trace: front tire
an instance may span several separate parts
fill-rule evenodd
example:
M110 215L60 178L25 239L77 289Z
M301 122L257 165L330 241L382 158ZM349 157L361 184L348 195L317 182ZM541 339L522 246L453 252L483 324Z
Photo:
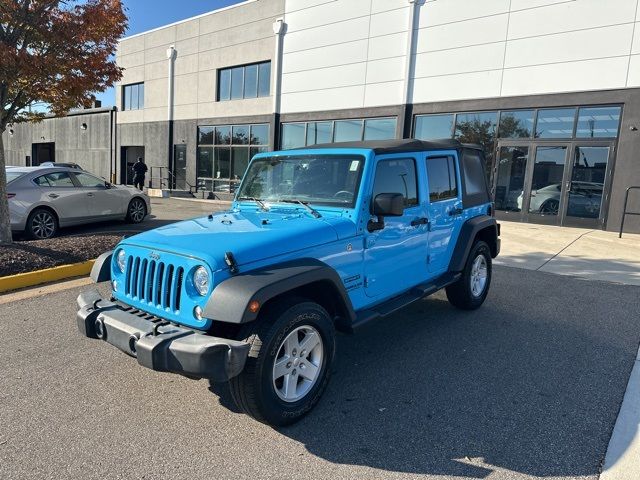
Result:
M328 383L335 352L335 329L329 314L321 305L301 299L289 299L281 302L266 311L261 319L249 325L241 336L252 346L243 372L230 380L231 395L239 409L259 421L275 426L289 425L301 419L317 404Z
M480 307L485 300L489 290L492 274L492 259L490 249L487 243L483 241L477 241L473 246L470 252L460 279L446 288L446 294L448 299L451 304L458 308L466 310L474 310Z
M127 215L126 220L130 223L136 224L141 223L144 219L147 213L147 209L146 204L141 198L135 198L130 201L127 210Z

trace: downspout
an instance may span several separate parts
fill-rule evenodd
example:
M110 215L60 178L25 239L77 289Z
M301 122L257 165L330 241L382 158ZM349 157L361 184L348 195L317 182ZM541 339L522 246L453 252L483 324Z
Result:
M409 138L412 136L413 98L415 67L415 60L417 40L417 36L419 28L419 10L424 0L408 0L410 7L410 12L408 26L408 36L406 50L405 75L404 79L403 100L403 117L399 123L399 133L400 138Z
M274 56L272 78L274 79L273 98L273 114L271 124L271 142L273 151L280 149L280 120L281 98L282 57L283 45L283 38L286 31L286 25L283 18L278 18L273 24L273 31L275 35L275 52Z
M176 52L175 48L172 44L166 51L167 57L169 63L168 68L168 107L167 111L168 129L168 171L172 173L173 163L173 153L174 107L174 76ZM170 174L167 177L168 185L170 189L174 189L173 180ZM150 179L150 187L151 185L151 177Z

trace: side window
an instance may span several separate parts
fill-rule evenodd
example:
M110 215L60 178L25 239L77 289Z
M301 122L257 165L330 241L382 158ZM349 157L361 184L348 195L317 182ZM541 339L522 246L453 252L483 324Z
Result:
M431 157L427 158L427 170L429 189L430 202L436 202L448 199L457 198L458 194L455 160L453 156L446 156L442 157Z
M405 197L405 206L410 207L418 204L416 167L415 160L407 158L405 159L392 159L379 161L376 168L376 173L373 191L373 198L380 193L402 193Z
M91 175L84 173L76 173L75 176L79 183L81 187L105 187L105 181Z
M463 157L463 169L465 182L464 183L466 195L486 194L487 190L486 183L486 179L483 168L482 159L478 151L465 150Z
M75 187L69 174L65 172L57 172L44 175L38 177L33 180L37 185L44 187Z

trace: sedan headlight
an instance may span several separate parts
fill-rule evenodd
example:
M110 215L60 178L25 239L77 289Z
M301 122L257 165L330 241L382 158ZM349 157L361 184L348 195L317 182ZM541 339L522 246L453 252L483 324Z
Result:
M118 267L123 274L125 272L126 264L126 254L124 250L120 250L117 255L117 263Z
M199 266L195 271L193 275L193 282L196 289L198 293L202 296L206 295L209 289L209 273L203 266Z

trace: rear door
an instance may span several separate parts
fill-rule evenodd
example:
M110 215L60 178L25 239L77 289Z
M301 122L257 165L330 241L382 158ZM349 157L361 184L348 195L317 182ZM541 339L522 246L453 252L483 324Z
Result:
M40 201L50 204L58 214L60 224L63 225L80 221L86 217L86 202L81 191L77 188L68 172L53 172L36 177L33 181L40 192Z
M82 193L85 198L85 203L88 217L93 218L107 217L124 213L124 202L119 192L115 189L107 189L105 180L83 172L81 173L73 173L78 188Z
M428 152L425 159L429 199L428 208L428 216L430 223L428 271L434 274L442 273L447 270L459 231L463 222L463 206L458 163L458 155L456 151L448 151L444 152Z

